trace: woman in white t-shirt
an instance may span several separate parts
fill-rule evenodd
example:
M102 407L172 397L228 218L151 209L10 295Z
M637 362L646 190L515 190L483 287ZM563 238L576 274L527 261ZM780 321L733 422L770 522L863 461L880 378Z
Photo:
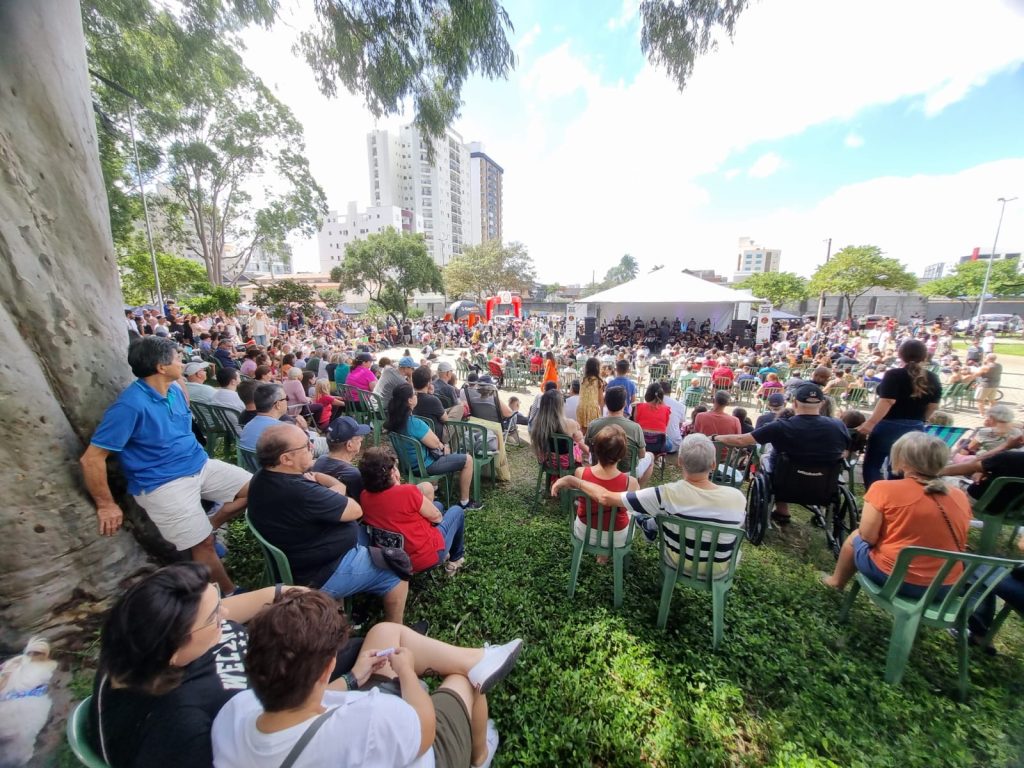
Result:
M212 727L214 765L220 768L317 768L321 766L440 766L464 768L491 765L499 737L488 715L486 693L512 669L521 647L521 639L504 645L473 649L452 646L418 634L406 626L388 623L376 624L367 635L353 670L330 683L338 649L346 642L349 630L336 602L320 591L286 595L251 621L246 670L251 688L235 696L219 713ZM400 696L376 688L363 689L375 674L397 679ZM418 678L429 671L445 677L441 686L430 696Z

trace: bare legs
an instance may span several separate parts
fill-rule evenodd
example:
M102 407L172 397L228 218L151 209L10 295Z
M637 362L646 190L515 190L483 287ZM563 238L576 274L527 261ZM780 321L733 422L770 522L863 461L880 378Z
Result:
M467 454L466 457L466 462L459 475L460 493L460 501L471 500L470 494L471 490L473 475L473 457Z
M404 618L404 610L408 593L409 586L409 582L403 580L383 597L384 620L387 622L394 622L400 625ZM391 646L380 646L382 648Z
M843 544L833 573L830 577L823 579L823 583L838 590L843 590L847 584L856 572L852 540L859 532L855 531L847 537Z
M234 591L235 585L227 573L220 559L216 553L214 545L214 534L211 533L206 539L190 549L190 554L193 560L208 567L211 577L220 587L222 594L227 595Z

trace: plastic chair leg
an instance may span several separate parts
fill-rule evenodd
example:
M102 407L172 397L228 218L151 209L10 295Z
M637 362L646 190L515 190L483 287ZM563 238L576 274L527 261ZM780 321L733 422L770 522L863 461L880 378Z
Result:
M574 597L575 590L577 583L579 571L581 564L583 552L583 541L578 539L574 536L572 541L573 547L569 586L568 587L568 597Z
M969 686L969 675L968 671L969 657L969 649L968 645L969 633L967 626L967 617L965 612L962 617L957 623L958 634L957 641L957 650L959 673L959 694L961 702L966 700Z
M985 637L983 643L985 645L991 645L1006 619L1013 609L1007 602L996 616Z
M919 626L921 615L895 615L887 657L885 675L886 682L896 685L901 682Z
M545 476L544 468L540 468L539 470L535 488L533 510L535 513L539 511L541 499L542 483Z
M848 620L850 611L857 595L861 589L861 585L855 578L852 583L850 589L845 598L839 613L839 621L844 622Z
M717 650L723 638L724 632L724 615L726 599L728 591L727 585L719 581L712 583L713 613L713 649Z
M620 550L616 550L613 556L614 581L613 594L613 607L617 609L622 607L623 600L623 586L625 563L625 556Z
M663 568L663 581L657 621L657 628L664 629L666 625L672 596L675 585L675 570L669 572Z

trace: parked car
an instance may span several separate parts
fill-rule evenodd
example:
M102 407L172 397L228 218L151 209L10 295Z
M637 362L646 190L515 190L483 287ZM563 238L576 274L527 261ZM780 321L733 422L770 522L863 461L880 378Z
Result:
M959 331L992 330L997 333L1003 332L1018 333L1024 328L1024 322L1018 314L994 313L978 315L973 318L959 321L955 324L955 329Z

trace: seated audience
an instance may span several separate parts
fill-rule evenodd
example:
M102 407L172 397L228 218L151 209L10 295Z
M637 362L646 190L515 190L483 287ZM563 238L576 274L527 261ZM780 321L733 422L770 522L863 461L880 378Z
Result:
M503 645L474 649L451 646L395 624L377 624L369 631L350 671L331 683L337 667L336 659L349 638L345 619L331 600L317 593L285 596L253 620L245 668L253 688L234 698L218 715L212 731L213 755L218 768L279 768L316 723L320 732L303 746L300 766L397 766L432 765L462 768L491 765L499 740L493 721L489 720L486 694L512 670L523 643L517 639ZM392 695L368 687L375 677L395 678L401 695ZM429 695L418 677L429 674L444 677L439 689Z
M238 387L241 381L238 369L225 367L216 372L216 377L219 387L214 392L211 400L212 404L228 408L240 412L245 409L245 405L237 393Z
M667 432L671 411L663 402L663 395L660 385L656 382L650 384L645 391L644 402L636 405L634 419L645 433L646 449L654 453L671 452L675 451L675 446L670 443Z
M726 407L730 404L731 400L729 393L723 390L715 391L713 410L695 415L694 423L694 431L705 435L732 434L742 434L742 428L739 420L734 416L726 413Z
M627 436L621 426L613 424L598 429L591 440L592 451L597 464L593 466L578 467L574 472L577 477L613 492L637 491L640 487L637 479L620 471L617 465L627 454ZM604 518L604 531L613 531L613 542L616 547L622 547L626 542L629 516L623 507L614 507ZM581 499L577 506L574 524L574 534L577 539L584 539L587 527L586 506ZM598 524L598 513L595 507L590 514L590 525L595 529ZM598 544L601 540L597 531L592 531L590 544ZM597 558L599 563L607 563L607 557L602 555Z
M555 434L567 435L573 440L575 458L578 463L589 456L589 449L585 443L583 433L576 421L564 418L564 403L562 394L556 389L546 391L539 399L540 403L537 414L529 428L530 440L538 461L544 464L549 464L557 446L554 441ZM559 455L558 460L564 468L569 466L569 456Z
M587 444L593 448L595 438L599 431L608 426L617 426L623 429L628 441L637 449L638 463L635 471L640 485L646 484L653 470L653 462L654 456L646 451L646 445L643 430L636 422L625 417L624 410L627 396L624 388L620 386L610 387L606 390L605 399L606 408L609 412L607 416L592 421L588 427L586 438Z
M317 459L311 471L327 474L341 481L345 485L347 497L359 502L362 489L362 479L359 469L352 463L361 450L364 437L373 430L369 425L360 424L348 416L340 416L331 423L326 436L328 452Z
M321 589L337 599L365 592L383 596L385 620L401 623L409 585L385 564L376 562L368 549L358 543L358 520L363 516L359 503L349 498L343 483L330 475L311 472L313 461L308 435L297 426L282 424L269 427L261 435L257 444L257 458L261 468L251 482L248 513L251 523L261 535L287 556L296 583Z
M363 510L363 521L366 525L402 534L404 538L404 549L410 558L414 574L443 564L448 575L455 574L464 563L464 511L460 506L454 506L445 511L440 503L434 501L434 487L428 482L413 484L403 484L396 460L388 451L380 448L371 448L365 452L359 467L363 488L359 503Z
M942 440L922 432L908 432L897 440L890 451L891 470L904 476L900 480L875 480L866 493L859 527L844 543L833 574L822 581L828 586L842 590L857 571L877 584L884 584L895 564L899 554L905 547L918 546L960 552L966 549L968 528L972 516L969 501L963 491L949 486L939 477L949 457L949 449ZM917 557L910 565L898 594L910 598L921 597L938 572L941 561L930 557ZM959 564L945 577L944 584L953 584L963 569Z

